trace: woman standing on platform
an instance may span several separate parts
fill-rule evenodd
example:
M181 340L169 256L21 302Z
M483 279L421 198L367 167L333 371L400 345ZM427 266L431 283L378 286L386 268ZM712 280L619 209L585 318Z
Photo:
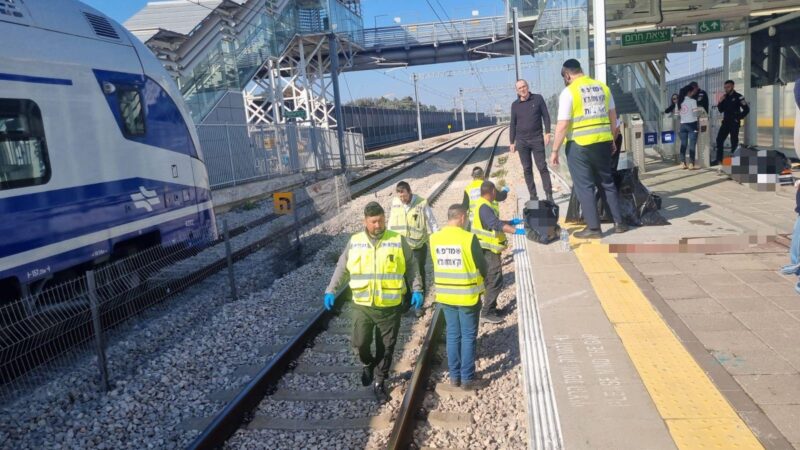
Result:
M686 162L686 153L688 148L691 164L691 170L695 170L695 151L698 134L698 115L699 109L697 101L690 95L694 93L694 89L689 86L684 86L679 93L677 106L680 112L680 139L681 139L679 164L684 169L688 169Z

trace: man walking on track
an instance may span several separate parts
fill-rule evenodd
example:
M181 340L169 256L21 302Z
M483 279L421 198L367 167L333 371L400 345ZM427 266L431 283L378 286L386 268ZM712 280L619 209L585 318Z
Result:
M384 209L377 202L370 202L364 209L365 230L352 236L339 259L334 273L324 295L324 307L331 311L335 302L335 293L340 292L343 283L347 283L352 293L353 304L353 326L352 345L357 349L360 360L364 366L361 377L362 385L369 386L372 382L372 388L377 400L381 403L389 399L383 383L388 375L399 330L401 314L401 304L408 285L413 286L412 306L420 308L423 302L422 285L412 251L405 239L397 233L386 229ZM376 354L372 356L373 333Z
M409 183L402 181L396 185L396 194L393 199L389 221L389 229L402 235L413 251L424 289L427 288L425 267L428 257L428 237L439 229L431 208L426 199L418 195L412 193ZM406 310L410 307L411 285L404 301L404 306ZM417 309L416 313L421 315L422 311Z
M543 187L547 200L552 201L552 186L545 153L545 147L549 145L552 137L550 117L542 95L530 93L527 81L519 80L515 83L518 99L513 102L511 107L510 132L510 153L518 152L522 166L525 180L531 200L538 200L533 173L533 165L534 161L541 177Z
M613 100L608 87L603 83L592 79L583 74L579 61L570 58L563 65L561 74L567 87L560 93L558 118L553 149L551 156L551 164L555 166L559 164L559 148L566 137L566 155L574 189L579 202L584 219L587 225L583 230L573 233L577 238L599 238L601 234L600 221L595 200L594 189L596 182L600 183L615 223L615 232L626 232L628 228L621 216L618 194L611 175L611 162L612 154L615 150L613 140L616 133L617 117Z

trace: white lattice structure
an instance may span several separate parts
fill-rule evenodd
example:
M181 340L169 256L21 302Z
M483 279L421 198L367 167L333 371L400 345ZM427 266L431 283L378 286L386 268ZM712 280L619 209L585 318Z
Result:
M336 126L333 98L332 59L330 38L336 40L335 46L339 60L339 71L352 65L352 57L359 48L344 36L329 34L313 34L311 35L296 35L281 56L276 60L270 60L258 71L244 91L245 104L248 123L252 125L260 125L274 123L286 123L286 113L304 111L306 124L330 129Z

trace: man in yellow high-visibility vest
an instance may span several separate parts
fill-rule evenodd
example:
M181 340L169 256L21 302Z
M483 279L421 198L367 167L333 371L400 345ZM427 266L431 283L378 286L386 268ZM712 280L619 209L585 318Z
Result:
M334 306L336 294L343 291L347 285L351 290L353 302L353 326L352 345L357 349L359 357L364 366L362 371L361 380L364 386L372 385L376 398L382 402L388 399L384 384L389 372L400 324L402 300L408 285L413 289L412 303L415 308L421 307L423 302L422 285L412 251L405 239L397 233L386 229L384 210L377 202L370 202L364 209L364 220L365 230L352 235L340 258L324 296L324 307L329 310ZM374 336L376 355L370 354Z
M624 232L628 230L620 211L618 195L611 173L611 156L616 150L613 143L617 125L617 116L613 99L608 88L604 83L591 79L583 73L579 61L570 58L563 65L561 73L566 87L561 93L559 98L558 119L550 164L556 167L559 163L559 150L565 138L567 142L565 150L570 174L573 180L573 188L579 201L586 228L573 234L580 238L600 238L602 233L594 193L594 186L598 183L605 192L605 197L615 223L614 232Z
M392 202L391 210L389 218L389 229L403 236L413 252L424 288L427 287L425 266L428 259L428 240L431 233L435 232L439 229L432 211L426 199L418 195L412 193L410 185L406 181L401 181L396 186L396 194ZM411 292L409 288L404 303L404 309L409 309ZM415 312L421 313L420 309Z
M499 207L494 202L497 192L494 184L490 181L484 181L481 187L481 196L478 200L472 214L473 218L471 230L477 237L487 264L486 291L482 305L481 320L490 323L498 323L502 321L496 306L497 299L503 287L503 279L501 253L507 246L507 240L504 233L511 233L525 235L526 231L522 228L516 229L515 226L523 223L521 219L515 218L510 221L502 221L499 217Z
M473 179L465 188L462 205L468 212L468 228L472 218L471 213L474 208L477 201L481 196L480 191L482 183L483 184L485 176L484 170L479 166L475 166L472 170L471 174ZM510 187L505 186L497 192L495 202L501 202L506 200Z
M446 323L446 344L450 383L466 390L474 390L485 386L486 382L475 378L476 343L481 305L479 300L484 288L483 281L487 274L486 263L477 237L464 229L467 223L467 211L462 205L454 204L448 208L448 224L430 237L431 255L434 269L435 301L440 304Z

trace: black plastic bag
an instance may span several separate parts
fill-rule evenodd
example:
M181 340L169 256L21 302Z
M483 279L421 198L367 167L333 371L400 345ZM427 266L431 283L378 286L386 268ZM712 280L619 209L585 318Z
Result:
M627 224L635 226L648 225L666 225L670 223L657 211L661 208L661 198L648 190L640 181L638 175L638 168L617 170L613 175L614 184L617 188L622 218ZM605 190L595 185L594 190L596 206L601 223L613 223L613 219L605 197ZM584 223L578 199L573 189L571 196L566 218L566 223Z
M559 212L559 206L552 202L545 200L542 201L533 200L526 202L523 213L528 239L538 243L547 244L559 238L561 229L558 224Z

